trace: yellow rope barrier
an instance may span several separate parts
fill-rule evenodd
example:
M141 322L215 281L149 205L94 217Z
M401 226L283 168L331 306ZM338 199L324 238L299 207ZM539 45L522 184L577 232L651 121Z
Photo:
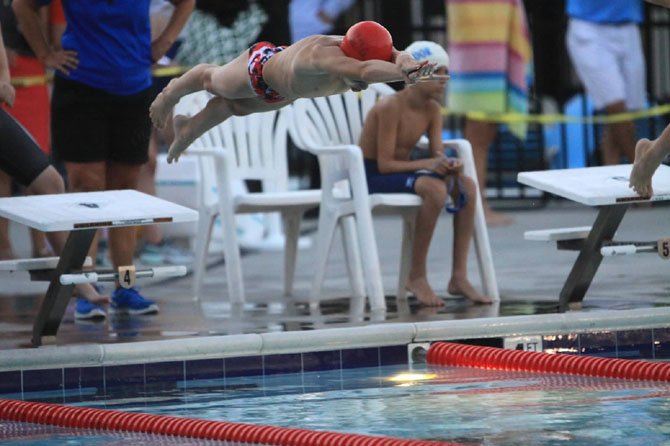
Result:
M477 112L457 113L451 112L446 108L442 108L442 115L447 116L464 116L470 120L491 122L501 124L524 123L549 124L608 124L634 120L658 116L670 113L670 104L656 106L643 110L609 115L587 116L573 116L553 113L549 114L490 113L484 112ZM25 76L12 78L12 83L15 87L22 88L48 84L52 79L52 75L45 76ZM190 68L183 66L165 66L152 69L153 77L175 77L184 73Z

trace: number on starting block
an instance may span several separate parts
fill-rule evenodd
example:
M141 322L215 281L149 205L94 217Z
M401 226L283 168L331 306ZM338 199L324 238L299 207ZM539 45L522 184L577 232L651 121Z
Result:
M657 248L658 254L661 258L666 260L670 258L670 238L662 238L657 240Z
M137 274L135 265L130 265L126 266L118 266L118 280L121 286L125 288L130 288L134 286L136 280Z

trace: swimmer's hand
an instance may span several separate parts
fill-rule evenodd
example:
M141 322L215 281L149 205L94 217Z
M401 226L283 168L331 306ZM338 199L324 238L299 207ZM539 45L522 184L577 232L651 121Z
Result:
M436 69L436 64L425 61L418 63L414 62L408 66L403 66L402 70L403 78L406 84L413 84L422 79L432 77Z
M66 50L50 51L46 56L42 57L41 61L46 67L55 69L60 71L66 75L69 75L71 70L73 70L77 68L79 61L76 51Z
M4 102L11 107L14 105L15 97L15 90L11 83L3 81L0 81L0 103Z

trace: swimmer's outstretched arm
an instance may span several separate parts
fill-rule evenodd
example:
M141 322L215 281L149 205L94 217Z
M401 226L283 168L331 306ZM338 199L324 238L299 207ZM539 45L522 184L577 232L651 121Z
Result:
M361 61L344 55L338 48L324 48L318 56L313 56L310 62L303 64L302 71L307 72L311 70L329 73L345 79L361 81L367 84L386 82L393 82L404 81L408 83L414 83L420 76L431 75L436 66L430 64L417 62L408 55L407 57L398 55L393 62L378 60ZM295 72L299 73L300 68Z

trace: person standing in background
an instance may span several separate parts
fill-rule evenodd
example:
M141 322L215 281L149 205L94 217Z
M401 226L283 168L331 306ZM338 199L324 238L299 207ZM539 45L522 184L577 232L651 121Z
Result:
M16 87L16 99L13 107L3 106L4 110L20 123L33 138L39 147L46 155L50 155L49 108L49 96L44 65L38 60L18 28L15 16L11 7L11 0L3 0L0 4L0 19L10 73L12 79L23 78L22 83ZM32 257L43 257L53 255L46 241L45 235L40 231L30 228L30 233L32 245ZM15 256L10 238L8 221L0 217L0 259L9 259ZM0 196L5 197L12 195L12 178L0 171ZM43 8L40 12L40 23L46 33L49 26L49 8Z
M69 191L80 192L136 188L141 167L146 161L151 127L148 111L152 98L151 68L173 45L195 5L195 0L173 0L175 10L161 35L152 42L149 12L150 0L115 0L111 2L92 2L88 0L62 0L67 24L62 40L62 50L53 50L40 29L38 11L40 7L49 4L51 0L15 0L12 6L24 35L38 58L48 67L56 70L53 89L51 122L53 149L64 162L68 175ZM109 230L109 247L111 260L114 267L132 264L136 242L136 227L125 227ZM159 311L156 303L143 297L133 288L123 288L118 285L112 296L111 309L117 312L136 314L148 314ZM95 242L90 256L95 258Z
M576 71L588 94L594 102L595 109L604 111L608 115L622 113L643 108L646 103L646 70L639 28L642 18L643 0L566 0L566 11L569 18L566 40L569 54ZM606 124L601 139L600 149L601 161L604 165L620 164L624 155L630 163L635 159L635 124L629 120L615 123Z
M491 113L504 113L511 112L524 114L528 112L528 94L532 55L526 16L522 0L501 1L465 0L447 0L447 21L448 51L451 63L447 105L450 111L458 113L478 112ZM486 187L489 148L498 134L499 126L496 122L465 118L464 136L472 145L481 195L487 223L492 226L506 225L513 221L509 216L492 210L486 196ZM510 124L509 129L517 138L525 139L526 123Z
M289 21L291 32L291 41L295 42L307 36L318 34L331 34L335 24L340 15L352 6L355 0L291 0L289 7Z
M192 263L193 255L165 238L160 224L142 226L139 232L142 239L138 258L141 264L153 266L168 264L182 265ZM138 190L156 197L156 183L157 161L159 149L170 144L174 136L171 125L168 125L160 131L153 126L149 143L148 160L142 167L138 182ZM174 12L174 6L169 0L151 0L150 7L150 13L152 42L160 37ZM153 67L154 70L171 66L176 66L174 60L185 35L186 26L170 49L166 53ZM172 77L163 75L153 75L153 94L154 98L165 87Z

